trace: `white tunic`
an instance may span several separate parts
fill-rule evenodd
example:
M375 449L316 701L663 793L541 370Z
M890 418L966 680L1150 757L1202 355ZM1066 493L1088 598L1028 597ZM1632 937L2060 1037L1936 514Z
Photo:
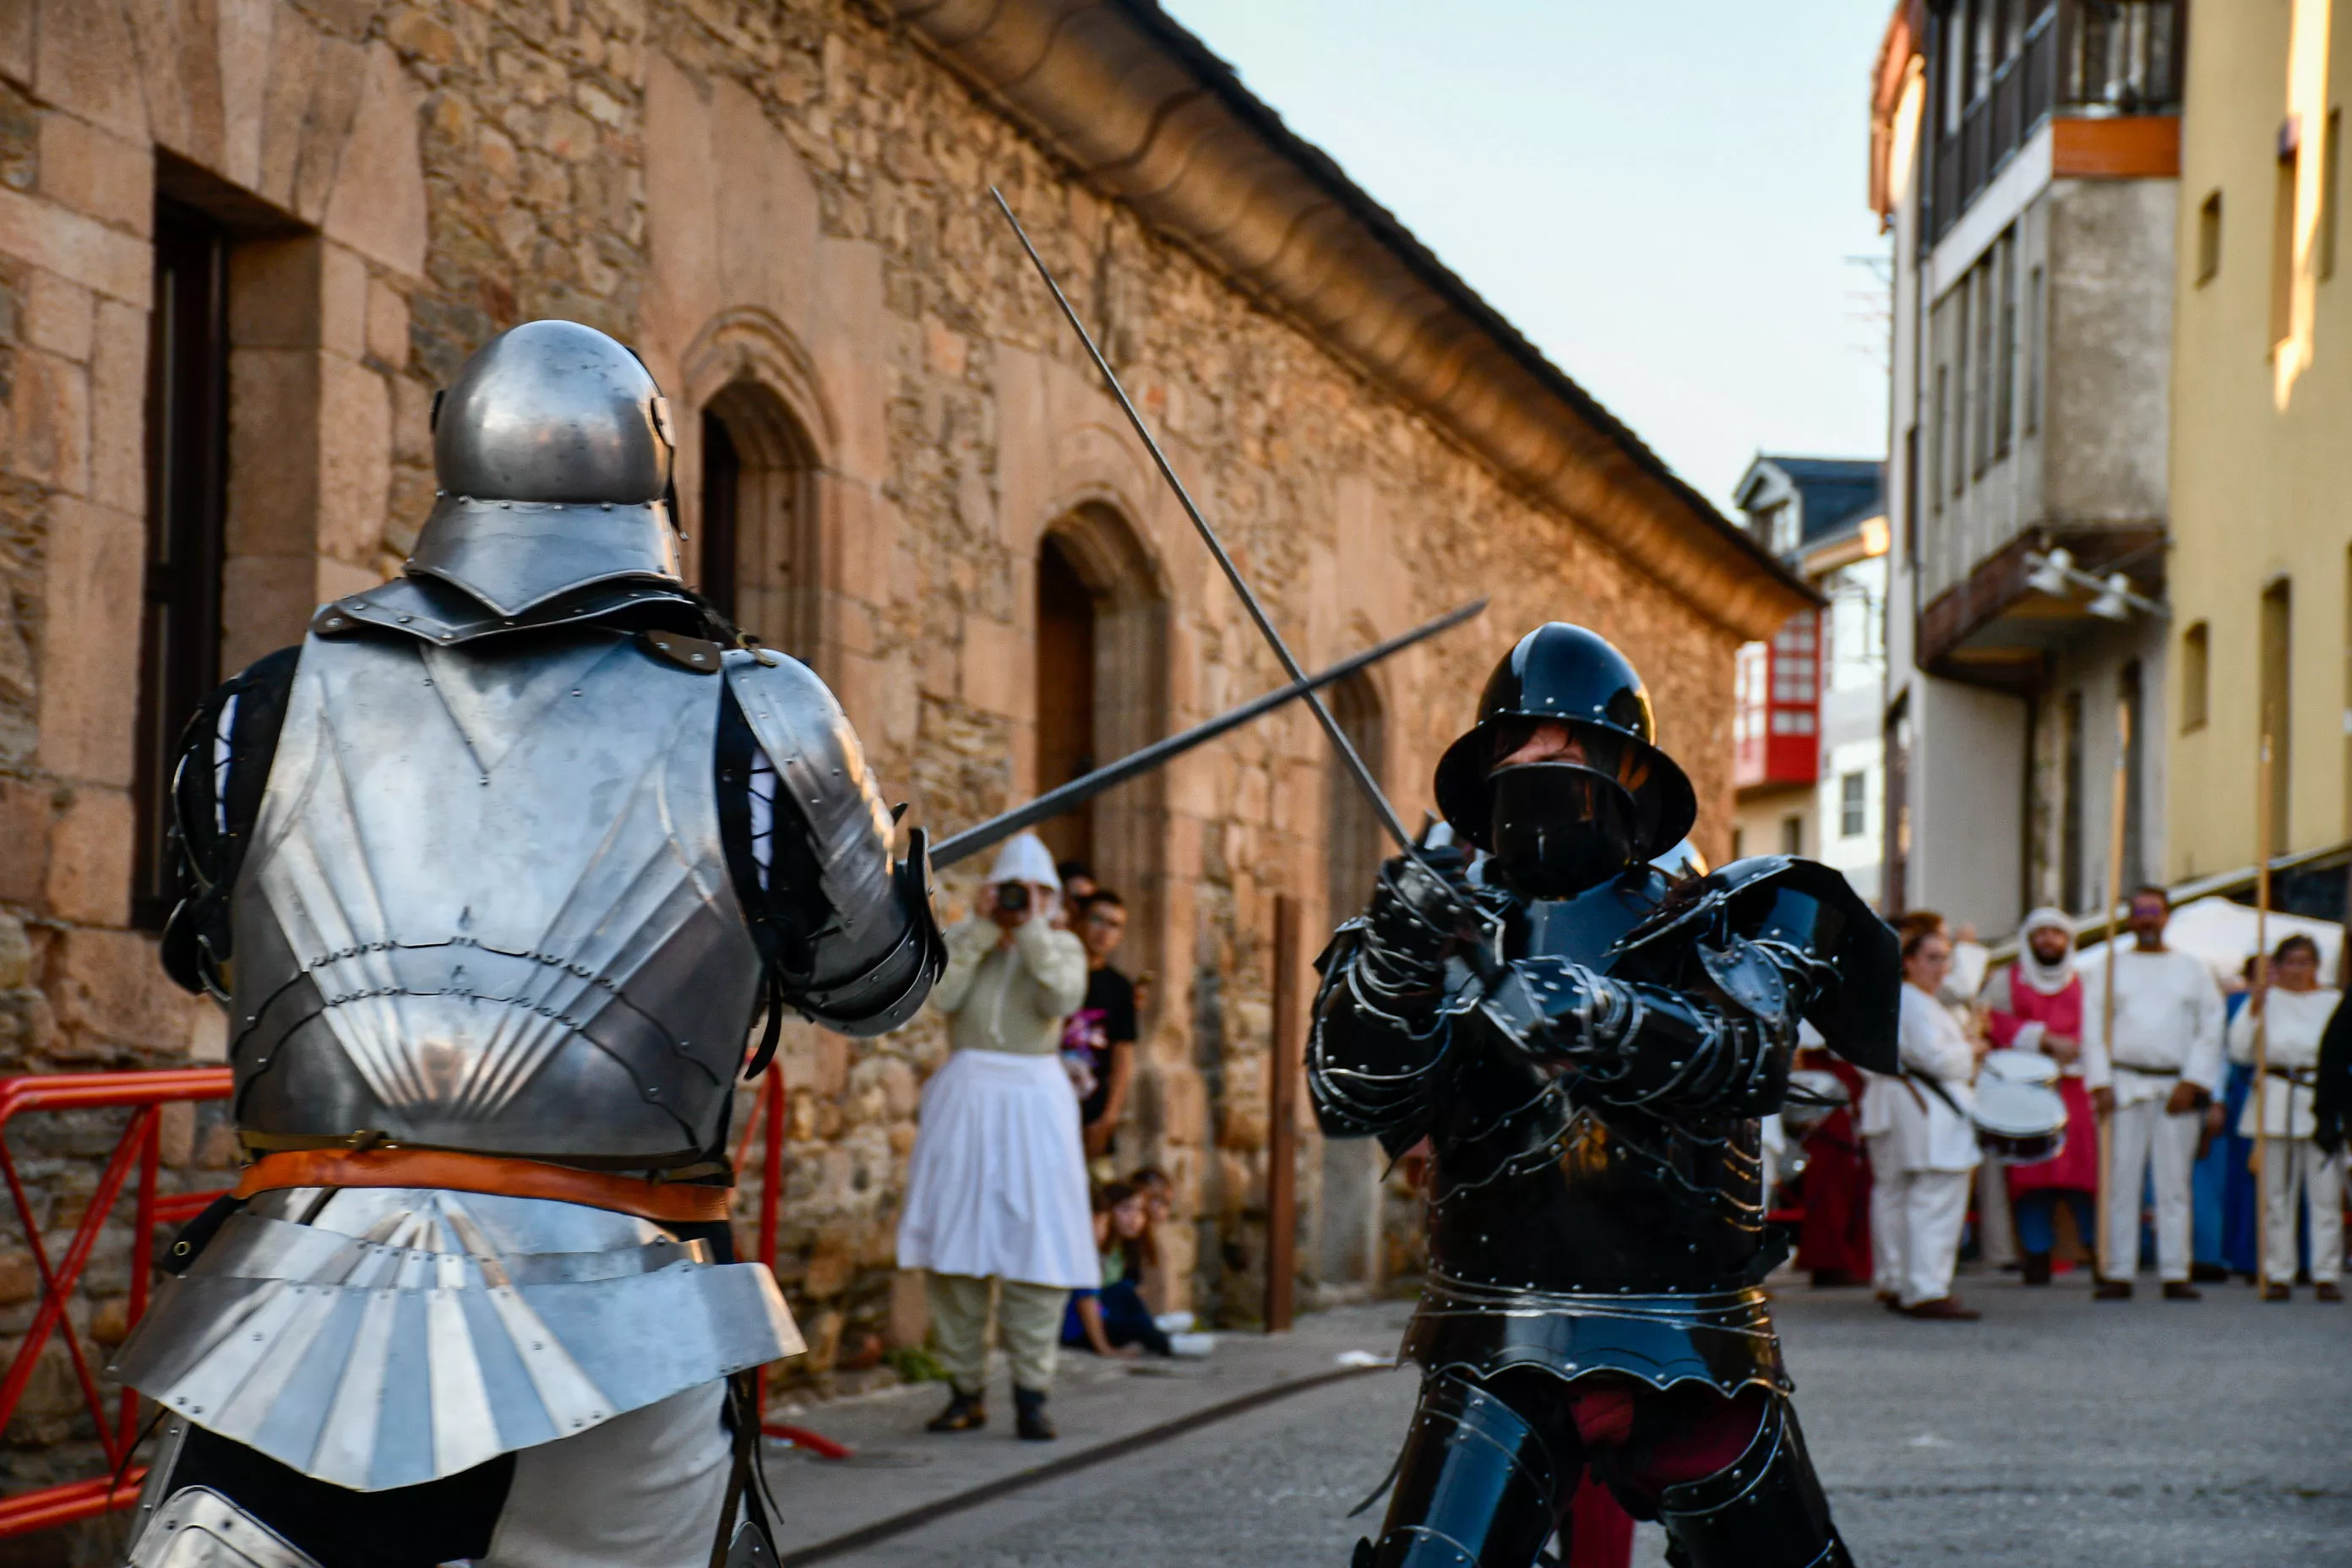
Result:
M1870 1075L1862 1119L1864 1136L1886 1136L1896 1168L1908 1172L1927 1171L1965 1172L1977 1166L1979 1158L1974 1128L1968 1115L1974 1104L1971 1084L1975 1056L1953 1013L1934 997L1906 982L1901 992L1898 1041L1900 1059L1910 1079L1933 1079L1936 1088L1901 1077Z
M2237 1126L2238 1136L2253 1137L2259 1099L2264 1137L2310 1138L2315 1130L2313 1080L2315 1075L2322 1036L2343 994L2326 986L2296 993L2273 986L2268 991L2264 1009L2267 1024L2264 1057L2272 1072L2256 1091L2250 1090ZM2241 1008L2228 1029L2228 1046L2230 1059L2249 1067L2254 1062L2254 1014L2251 1003ZM2283 1072L2297 1073L2305 1080L2299 1082L2279 1076Z
M2177 1084L2187 1082L2210 1092L2218 1087L2221 1076L2225 1014L2221 994L2204 963L2188 954L2170 951L2147 952L2128 947L2115 956L2115 1016L2112 1048L2105 1035L2105 974L2100 959L2084 967L2084 1017L2082 1058L2084 1080L2089 1088L2113 1087L2119 1106L2168 1099Z

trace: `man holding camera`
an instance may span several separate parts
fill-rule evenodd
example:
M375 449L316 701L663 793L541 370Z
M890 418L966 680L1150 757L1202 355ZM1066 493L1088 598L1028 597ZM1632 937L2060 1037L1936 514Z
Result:
M977 911L947 932L948 963L931 999L950 1020L952 1054L924 1089L898 1248L900 1268L925 1269L934 1344L950 1376L951 1403L929 1426L936 1432L967 1432L985 1426L984 1394L991 1294L1012 1370L1018 1436L1041 1441L1056 1436L1044 1411L1068 1291L1099 1285L1076 1097L1059 1055L1064 1019L1082 1004L1088 982L1087 956L1078 938L1053 922L1061 887L1050 853L1033 834L1008 841L979 897Z

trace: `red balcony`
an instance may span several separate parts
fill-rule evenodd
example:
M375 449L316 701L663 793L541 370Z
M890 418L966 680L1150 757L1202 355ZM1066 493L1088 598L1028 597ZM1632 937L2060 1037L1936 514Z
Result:
M1791 616L1772 642L1747 645L1738 653L1734 736L1736 788L1812 784L1817 779L1821 652L1817 613L1809 611Z

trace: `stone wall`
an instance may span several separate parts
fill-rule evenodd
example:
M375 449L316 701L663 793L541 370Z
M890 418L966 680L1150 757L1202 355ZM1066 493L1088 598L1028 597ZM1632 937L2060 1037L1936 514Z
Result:
M1428 805L1428 771L1508 639L1543 617L1583 620L1624 646L1651 677L1667 745L1692 772L1711 856L1727 848L1731 629L1633 566L1574 519L1538 507L1424 417L1079 181L892 27L854 0L0 0L0 1069L21 1072L219 1058L217 1016L168 987L129 919L127 852L145 484L142 415L155 179L248 222L234 251L227 666L294 639L310 605L394 568L427 507L429 395L484 338L522 319L568 315L632 341L685 414L679 488L694 529L702 405L755 393L803 450L806 525L752 620L834 682L908 820L952 831L1030 789L1035 563L1045 534L1063 540L1098 598L1102 746L1119 751L1278 684L1279 672L1091 375L985 196L1004 188L1304 659L1319 664L1482 593L1496 596L1484 621L1377 669L1389 784L1408 821ZM1309 933L1328 929L1322 855L1328 760L1312 723L1296 712L1268 719L1103 803L1101 868L1136 906L1128 965L1160 977L1125 1158L1168 1167L1181 1194L1171 1293L1236 1322L1253 1315L1262 1258L1273 897L1298 896ZM792 1030L782 1059L792 1089L782 1276L814 1347L800 1373L824 1381L920 1332L919 1295L892 1277L892 1233L920 1083L945 1048L930 1018L879 1042ZM0 1312L26 1313L15 1253L0 1256ZM190 1129L176 1154L223 1163L226 1147ZM966 867L944 879L950 906L969 896ZM1313 1133L1300 1160L1313 1211Z

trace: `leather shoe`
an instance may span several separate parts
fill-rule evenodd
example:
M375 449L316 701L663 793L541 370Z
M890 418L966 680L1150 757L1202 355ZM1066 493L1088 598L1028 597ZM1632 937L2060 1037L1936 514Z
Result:
M926 1430L934 1433L956 1433L982 1429L987 1420L982 1395L954 1391L948 1407L928 1424Z
M2291 1286L2282 1283L2268 1283L2262 1286L2259 1298L2265 1302L2284 1302L2292 1300Z
M2126 1279L2102 1279L2095 1284L2093 1300L2100 1301L2129 1300L2133 1295L2133 1283Z
M2336 1281L2322 1281L2315 1286L2315 1298L2319 1302L2340 1303L2345 1300L2344 1292Z
M1905 1315L1916 1319L1933 1321L1971 1321L1979 1320L1983 1314L1977 1310L1964 1306L1954 1297L1948 1296L1925 1301L1902 1309Z
M1051 1441L1058 1437L1057 1430L1044 1411L1047 1395L1045 1392L1016 1387L1014 1391L1016 1415L1016 1434L1020 1438L1034 1441Z
M2186 1281L2165 1281L2162 1288L2162 1298L2168 1300L2190 1301L2201 1300L2203 1294L2191 1284Z

